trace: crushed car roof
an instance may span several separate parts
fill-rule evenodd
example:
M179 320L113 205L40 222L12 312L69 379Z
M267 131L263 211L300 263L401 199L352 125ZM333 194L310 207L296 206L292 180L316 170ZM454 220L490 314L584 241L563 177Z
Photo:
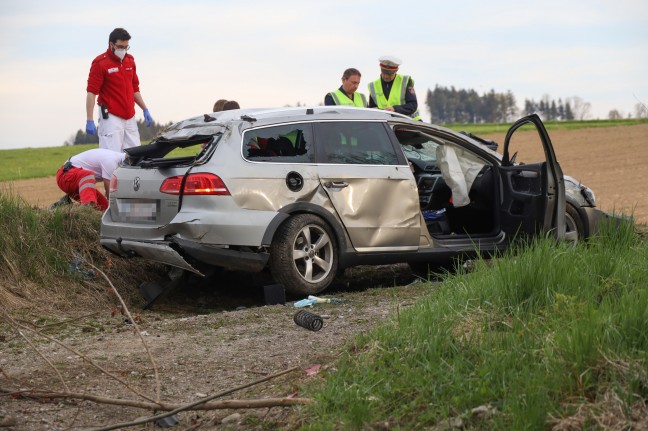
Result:
M315 106L313 107L256 108L242 109L209 113L187 119L174 124L167 129L162 136L167 140L181 139L196 135L211 135L221 132L230 127L237 127L246 128L261 125L267 125L299 121L328 120L391 120L395 119L415 122L410 118L400 114L374 109L368 109L352 107L334 106Z

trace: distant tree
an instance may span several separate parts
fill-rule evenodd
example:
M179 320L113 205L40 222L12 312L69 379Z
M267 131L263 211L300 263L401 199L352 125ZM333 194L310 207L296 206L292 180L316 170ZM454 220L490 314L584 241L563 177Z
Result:
M74 145L74 141L76 136L76 134L72 134L63 142L63 146L70 146Z
M73 143L74 145L93 144L98 144L98 136L96 135L90 135L79 129L76 134Z
M146 127L144 120L138 120L137 123L141 141L150 141L155 138L162 134L163 131L173 124L173 121L165 124L161 124L154 121L150 127Z
M164 125L154 121L150 127L147 128L143 120L137 120L138 131L139 131L141 141L147 142L160 135L168 127L174 123L171 122ZM74 136L72 143L73 145L92 144L98 144L99 140L97 135L90 135L79 129Z
M551 105L549 109L549 119L554 120L558 119L558 111L557 106L555 100L551 100Z
M581 120L589 119L590 115L591 104L585 101L581 98L577 96L571 98L572 107L571 108L574 115L574 119Z
M523 114L526 115L530 115L537 111L534 101L527 99L525 99L524 106Z
M541 100L538 106L538 109L539 113L541 116L546 118L547 107L545 104L544 100Z
M474 90L458 89L454 87L443 87L436 84L433 90L427 90L426 103L433 122L442 124L453 123L480 123L484 122L493 123L512 122L520 113L515 97L510 90L505 93L498 93L493 89L480 97ZM521 115L539 114L544 120L557 120L562 121L574 119L574 105L578 108L577 112L580 119L586 119L589 115L590 104L577 97L555 100L545 93L538 103L532 99L525 99Z
M570 102L568 100L565 105L565 117L564 119L568 121L574 120L574 115L572 111Z
M623 119L623 114L619 111L616 109L612 109L614 110L610 110L608 114L608 119L613 120Z
M513 121L518 115L519 109L518 111L517 103L515 97L511 91L509 90L506 94L504 98L504 121L507 122Z

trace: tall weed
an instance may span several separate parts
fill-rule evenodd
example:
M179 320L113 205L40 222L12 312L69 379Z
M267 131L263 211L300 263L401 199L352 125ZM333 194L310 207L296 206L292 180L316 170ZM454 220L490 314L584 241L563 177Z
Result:
M25 311L60 312L89 309L113 300L107 292L106 283L88 264L92 264L110 276L113 284L124 290L125 298L137 298L137 283L144 279L151 280L164 273L159 266L141 261L128 261L112 255L100 247L98 236L101 213L89 207L73 205L52 210L43 210L29 206L22 198L8 190L0 190L0 273L0 304L8 310Z
M638 240L631 224L605 227L588 243L574 247L547 239L537 240L527 247L513 248L498 259L477 262L475 272L446 276L442 287L414 306L360 339L319 388L311 388L316 402L310 409L309 429L353 429L370 428L387 423L397 429L412 429L452 422L487 429L544 429L553 421L575 414L574 402L593 407L611 390L630 404L645 398L646 357L648 317L648 243ZM472 412L479 405L496 412L487 419ZM593 412L604 408L597 404Z

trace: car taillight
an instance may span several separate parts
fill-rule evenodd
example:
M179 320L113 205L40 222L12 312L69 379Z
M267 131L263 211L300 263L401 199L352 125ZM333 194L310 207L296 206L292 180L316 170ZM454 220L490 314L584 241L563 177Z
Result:
M194 173L187 176L184 186L183 195L230 195L229 191L221 179L216 175L208 173ZM183 176L174 176L166 179L160 188L160 192L170 194L179 195L183 179Z
M112 175L110 180L109 189L109 193L112 193L117 191L118 187L118 181L116 176L114 175Z

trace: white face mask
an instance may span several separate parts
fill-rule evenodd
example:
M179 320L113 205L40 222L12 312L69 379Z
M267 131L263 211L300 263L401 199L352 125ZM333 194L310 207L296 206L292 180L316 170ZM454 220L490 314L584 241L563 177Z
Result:
M120 60L123 60L126 54L126 50L122 49L115 49L114 52L114 54L120 58Z

